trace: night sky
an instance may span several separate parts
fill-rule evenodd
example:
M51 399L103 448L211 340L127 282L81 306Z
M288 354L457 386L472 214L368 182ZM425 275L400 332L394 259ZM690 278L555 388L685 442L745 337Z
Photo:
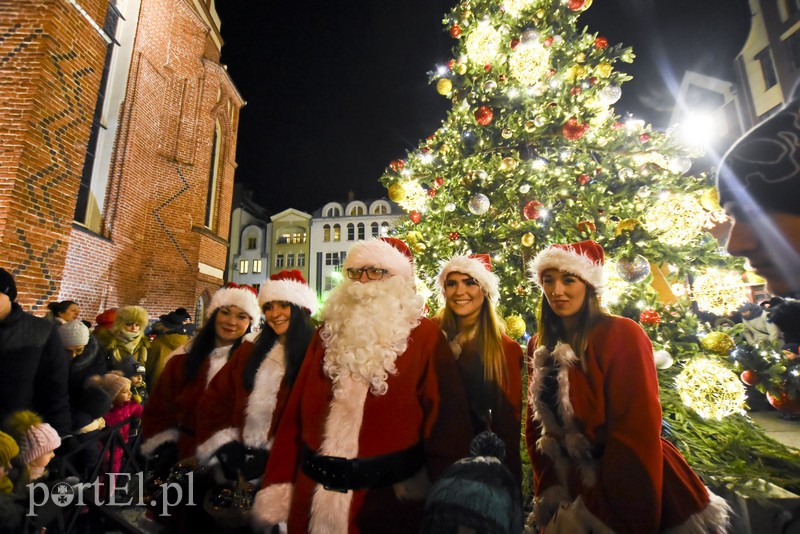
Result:
M378 179L390 160L400 158L422 138L437 130L451 103L428 84L428 72L451 58L455 41L444 31L441 20L454 4L452 0L343 0L336 2L276 2L261 0L217 0L223 39L222 60L247 104L241 111L238 142L236 180L254 190L254 199L274 213L290 207L310 212L333 200L345 200L350 189L361 199L387 196ZM747 0L596 0L577 22L608 38L609 42L632 46L637 57L633 65L614 65L635 78L623 86L623 98L614 106L619 114L631 113L659 127L666 127L673 102L669 89L678 90L683 71L689 69L733 80L732 62L744 43L749 27Z

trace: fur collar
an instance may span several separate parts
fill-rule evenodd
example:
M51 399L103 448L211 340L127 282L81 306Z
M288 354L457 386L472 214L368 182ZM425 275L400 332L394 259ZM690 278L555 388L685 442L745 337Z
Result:
M256 372L253 389L248 398L245 414L244 427L242 431L242 439L245 446L259 448L269 449L271 445L268 439L270 432L272 419L277 402L277 397L285 372L285 353L284 346L277 341L262 362Z

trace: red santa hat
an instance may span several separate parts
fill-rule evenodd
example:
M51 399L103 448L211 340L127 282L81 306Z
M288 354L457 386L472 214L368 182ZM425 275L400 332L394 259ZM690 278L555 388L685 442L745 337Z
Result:
M381 238L362 241L355 243L348 253L344 263L344 269L370 267L375 267L388 270L390 274L404 278L413 284L414 278L413 256L409 247L402 240L392 237L381 237Z
M261 286L258 298L258 302L261 308L268 302L275 301L284 301L309 310L311 314L315 313L317 309L317 301L316 297L299 270L285 270L273 275Z
M251 318L252 322L259 322L261 315L261 310L258 303L257 294L256 290L250 286L240 286L234 282L218 290L212 297L211 302L206 313L208 319L217 308L225 306L235 306L245 311Z
M604 286L604 275L603 271L604 257L604 251L601 245L591 239L575 243L567 244L553 244L538 254L529 264L529 269L533 281L542 288L542 274L547 270L553 268L576 275L600 293Z
M444 290L447 277L450 273L460 273L469 276L475 280L485 295L495 305L499 300L499 277L492 272L491 257L487 254L472 254L470 255L461 255L453 256L450 260L443 264L438 276L438 280L440 288L440 297L444 300Z

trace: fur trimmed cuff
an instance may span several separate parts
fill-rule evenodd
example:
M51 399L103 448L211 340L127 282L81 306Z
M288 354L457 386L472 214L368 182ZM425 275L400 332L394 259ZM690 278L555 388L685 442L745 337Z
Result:
M233 427L229 427L216 432L204 442L197 447L196 458L201 465L208 465L211 459L219 448L227 443L234 441L238 441L238 437L239 433L237 428Z
M251 519L252 525L256 528L262 528L268 525L272 525L280 523L284 523L288 520L289 510L293 488L293 484L289 483L282 483L267 486L257 492L253 504L251 511Z
M732 509L725 499L715 494L707 488L710 500L709 504L700 512L691 516L682 524L664 531L664 534L689 534L697 532L727 532L730 526L730 517L733 513Z
M152 456L153 452L161 445L168 442L173 442L177 443L179 438L179 430L175 428L171 428L156 434L143 442L140 449L141 454L148 458Z
M544 528L550 521L561 503L570 501L569 493L563 485L555 485L548 488L538 496L534 497L533 502L533 510L531 515L539 528Z

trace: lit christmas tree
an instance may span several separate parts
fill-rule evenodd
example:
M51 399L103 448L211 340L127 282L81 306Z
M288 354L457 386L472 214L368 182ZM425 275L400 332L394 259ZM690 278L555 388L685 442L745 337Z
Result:
M727 356L744 346L741 331L715 321L734 313L748 299L740 262L728 257L708 230L725 219L707 174L692 174L692 160L699 155L668 132L658 132L641 120L619 118L612 108L629 76L617 68L634 60L633 51L577 26L577 20L592 0L464 0L443 19L446 29L455 40L453 59L430 74L437 91L453 103L441 127L401 159L391 162L381 179L392 199L408 210L408 218L396 231L415 249L420 291L428 293L430 310L437 310L435 279L442 260L463 252L489 253L503 285L500 307L510 335L525 341L535 330L534 311L540 296L528 280L526 265L533 255L548 245L592 238L604 246L611 275L604 302L612 312L639 320L652 338L660 371L665 431L701 475L740 482L760 477L796 491L800 490L800 469L790 451L765 437L745 415L745 389L737 374L747 366ZM785 389L798 382L778 367L775 382Z

